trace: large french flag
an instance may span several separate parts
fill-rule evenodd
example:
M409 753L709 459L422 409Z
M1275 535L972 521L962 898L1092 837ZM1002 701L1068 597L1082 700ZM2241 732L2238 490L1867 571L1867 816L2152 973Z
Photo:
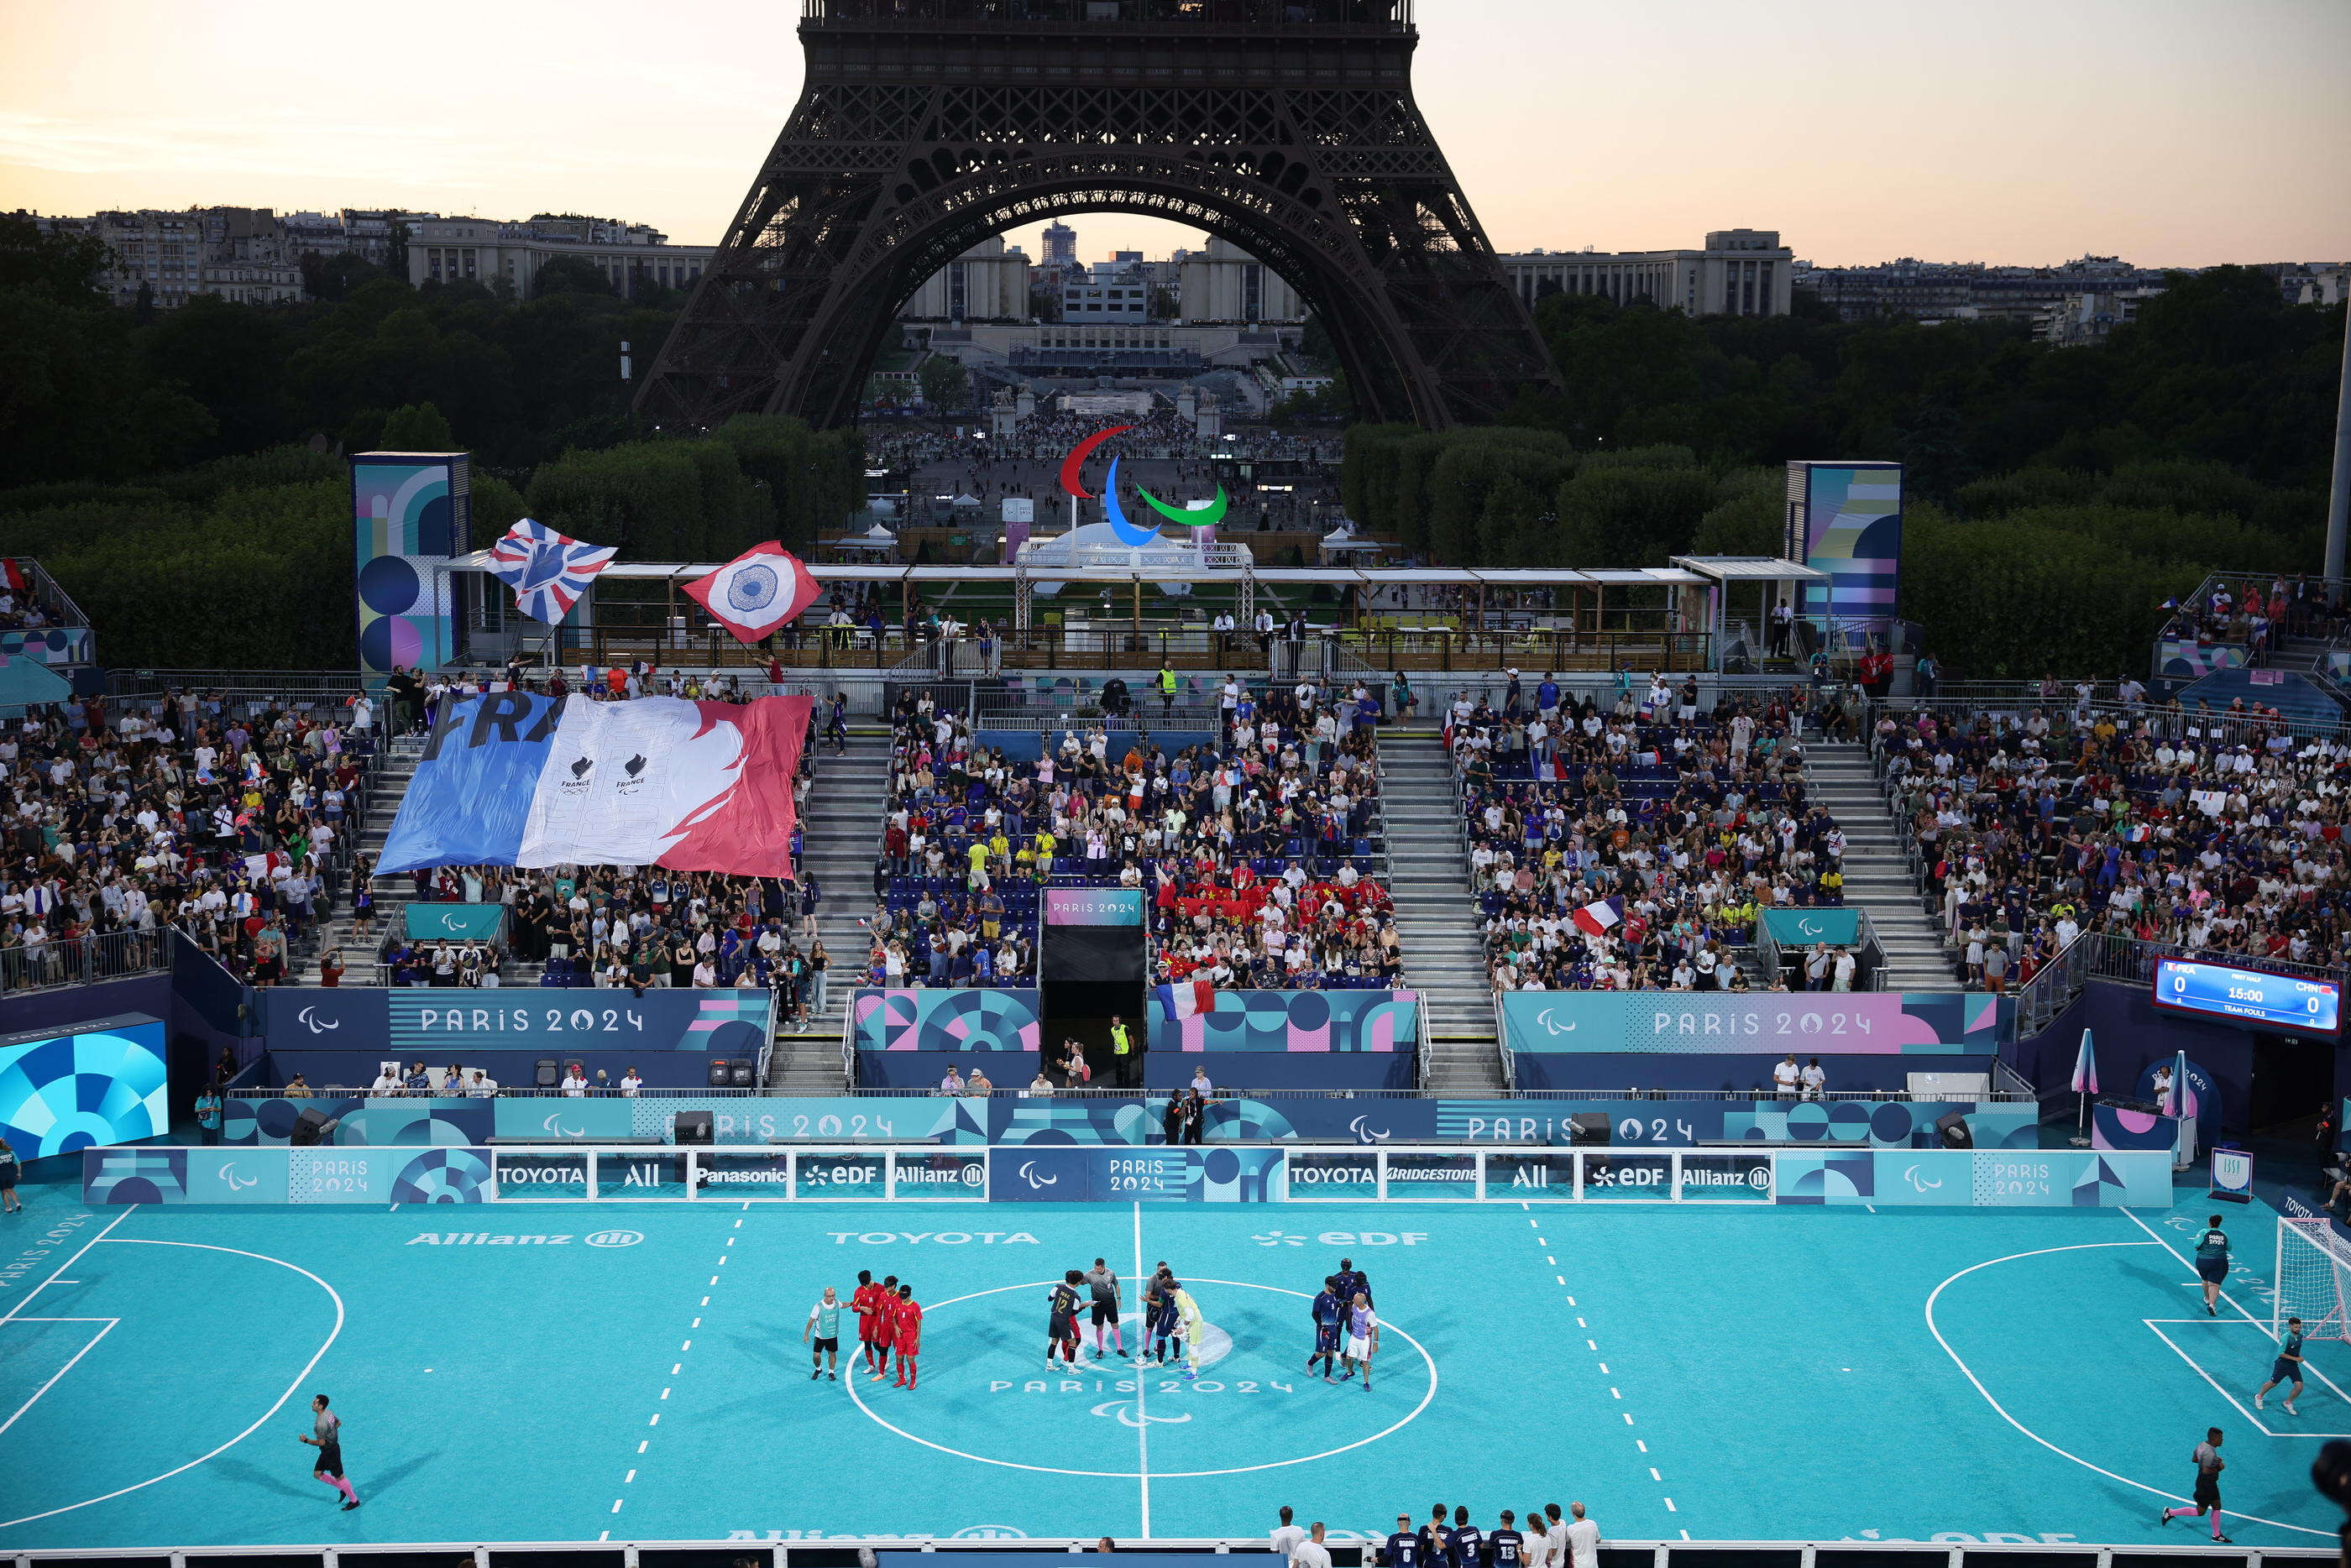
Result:
M789 845L795 819L792 791L812 700L804 696L763 698L746 705L660 698L604 703L576 694L560 701L525 692L497 692L451 701L438 717L422 764L404 796L377 867L381 875L441 865L656 864L674 869L790 877Z
M1204 980L1155 986L1155 992L1165 1016L1172 1021L1214 1012L1216 1007L1214 984Z
M1593 936L1604 936L1621 925L1623 918L1623 901L1620 896L1581 906L1572 916L1573 923L1581 929Z

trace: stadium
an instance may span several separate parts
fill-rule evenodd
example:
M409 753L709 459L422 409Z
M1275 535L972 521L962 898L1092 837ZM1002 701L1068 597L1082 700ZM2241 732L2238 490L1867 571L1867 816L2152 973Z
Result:
M2107 344L2051 348L1995 323L1778 321L1506 271L1411 98L1411 0L804 0L805 95L706 270L673 291L572 297L529 330L664 331L597 399L469 446L430 404L350 410L341 436L234 450L225 400L208 448L110 478L62 458L0 497L0 1557L110 1568L905 1568L956 1553L1017 1568L1099 1551L1148 1568L1235 1555L1280 1568L2069 1568L2336 1561L2351 1482L2351 1070L2344 1057L2346 519L2351 404L2313 394L2346 312L2250 275L2181 277ZM1314 328L987 348L966 404L909 411L893 326L919 289L971 287L1014 224L1103 211L1186 222L1215 240L1194 271L1295 289ZM427 310L528 311L467 272L360 282L333 321L469 353ZM1608 413L1609 355L1687 356L1687 400ZM2168 390L2052 437L2062 375ZM0 249L62 276L103 258L26 221ZM1934 433L1965 379L1967 471ZM1275 405L1245 366L1260 349L1301 384Z

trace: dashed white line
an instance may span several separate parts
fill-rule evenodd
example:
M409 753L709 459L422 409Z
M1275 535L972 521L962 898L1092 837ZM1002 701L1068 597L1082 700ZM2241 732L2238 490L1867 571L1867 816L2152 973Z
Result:
M681 1348L681 1354L690 1352L692 1343L689 1339L683 1342Z
M644 1440L641 1440L638 1450L638 1454L642 1455L646 1451L649 1446L649 1439Z
M673 1368L673 1376L678 1376L682 1371L682 1363L674 1363Z
M1609 1370L1604 1363L1600 1363L1597 1369L1604 1375L1608 1375Z
M1587 1348L1596 1352L1596 1342L1587 1338ZM1583 1324L1583 1320L1580 1319L1578 1321L1581 1327Z
M651 1417L649 1421L649 1426L657 1426L660 1418L660 1415L657 1411Z
M702 1321L700 1317L696 1317L693 1321L690 1326L697 1329L701 1324Z
M660 1396L661 1400L665 1400L669 1397L671 1391L670 1387L665 1386Z
M1555 1280L1560 1285L1563 1287L1564 1282L1562 1275L1555 1275ZM1571 1297L1571 1304L1573 1304L1573 1301Z
M624 1477L623 1484L632 1484L637 1473L636 1469L630 1469Z
M1653 1480L1661 1481L1662 1478L1658 1469L1655 1467L1651 1467L1650 1471Z
M622 1511L623 1500L616 1499L612 1505L611 1511L615 1514Z
M1610 1391L1613 1398L1620 1400L1624 1397L1621 1393L1617 1388L1611 1386Z
M1664 1499L1665 1506L1670 1511L1678 1511L1670 1497Z
M1630 1426L1635 1424L1633 1416L1629 1412L1625 1412L1624 1417L1625 1423Z
M1636 1438L1636 1447L1640 1452L1646 1455L1648 1451L1645 1441Z

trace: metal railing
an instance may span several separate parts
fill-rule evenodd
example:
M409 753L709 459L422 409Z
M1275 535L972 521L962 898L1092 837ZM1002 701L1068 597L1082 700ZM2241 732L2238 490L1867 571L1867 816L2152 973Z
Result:
M940 22L995 24L1146 24L1204 28L1239 26L1319 26L1351 32L1394 34L1411 31L1414 0L802 0L803 22L819 26L839 24L910 26Z
M7 994L119 979L171 969L172 928L160 927L151 930L121 930L58 939L0 949L0 993Z
M116 669L108 672L108 694L114 698L162 698L177 691L203 697L216 695L234 701L275 700L312 703L329 699L340 702L358 694L363 686L357 670L278 671L180 669Z
M282 1559L292 1568L313 1568L398 1557L403 1568L422 1556L477 1568L538 1568L557 1559L579 1568L635 1568L643 1557L678 1568L785 1568L836 1565L872 1553L914 1551L942 1555L1096 1552L1098 1540L1059 1537L857 1536L793 1530L782 1539L754 1541L609 1540L568 1542L467 1541L317 1546L266 1545L157 1547L151 1555L157 1566L212 1559ZM2089 1542L1979 1542L1950 1540L1644 1540L1604 1538L1598 1542L1600 1560L1617 1568L1636 1563L1646 1568L1880 1568L1897 1559L1920 1568L1976 1568L1997 1561L2021 1568L2041 1559L2070 1568L2132 1568L2192 1558L2216 1568L2257 1568L2278 1563L2323 1568L2339 1561L2335 1547L2200 1545L2189 1542L2117 1547ZM1252 1563L1266 1561L1266 1540L1262 1535L1241 1538L1130 1538L1113 1544L1113 1555L1135 1552L1197 1554L1206 1567L1226 1554ZM1363 1530L1329 1530L1326 1543L1335 1568L1373 1568L1380 1558L1385 1521L1358 1520ZM120 1563L129 1554L118 1548L19 1551L12 1554L18 1564Z

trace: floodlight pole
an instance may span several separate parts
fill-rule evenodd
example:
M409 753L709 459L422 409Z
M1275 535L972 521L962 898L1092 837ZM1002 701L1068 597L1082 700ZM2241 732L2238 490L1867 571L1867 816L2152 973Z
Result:
M2334 602L2346 570L2346 538L2351 536L2351 277L2346 277L2344 300L2345 340L2334 446L2332 481L2325 545L2325 568L2328 601Z

